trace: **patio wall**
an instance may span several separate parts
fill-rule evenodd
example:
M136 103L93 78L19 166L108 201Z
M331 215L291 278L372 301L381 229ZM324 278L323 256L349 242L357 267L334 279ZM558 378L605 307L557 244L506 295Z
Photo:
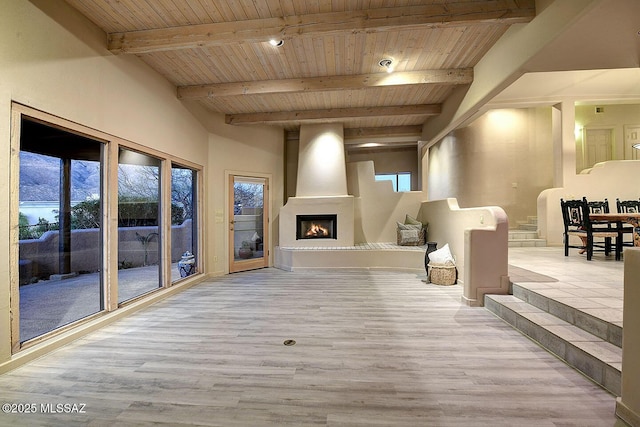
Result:
M20 284L30 283L34 278L47 278L51 275L59 273L58 238L60 234L56 231L47 231L39 239L25 240L19 240L20 256ZM99 229L71 230L71 272L95 272L101 270L101 246ZM143 266L145 259L145 249L135 234L146 236L153 232L157 232L158 227L148 227L127 227L119 228L118 236L119 240L118 263L126 262L127 267L136 267ZM172 226L172 249L171 258L172 262L177 262L185 251L192 248L192 220L186 220L182 225ZM147 250L147 265L153 265L158 263L158 239L150 239Z

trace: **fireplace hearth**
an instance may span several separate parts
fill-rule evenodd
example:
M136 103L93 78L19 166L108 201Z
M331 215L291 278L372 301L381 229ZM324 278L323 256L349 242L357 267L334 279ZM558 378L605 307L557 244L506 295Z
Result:
M337 214L324 215L296 215L296 240L317 239L337 239Z

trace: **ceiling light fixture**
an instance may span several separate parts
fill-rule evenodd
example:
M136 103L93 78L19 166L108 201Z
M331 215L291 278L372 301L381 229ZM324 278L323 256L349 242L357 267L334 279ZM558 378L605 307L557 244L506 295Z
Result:
M283 45L284 43L284 41L282 40L271 39L269 42L272 46L277 47L279 47Z
M379 65L384 68L385 68L388 73L390 73L393 71L393 67L392 66L393 60L391 59L383 59L379 61Z
M637 149L639 149L640 151L640 143L635 143L637 144L633 144L632 147L632 148Z

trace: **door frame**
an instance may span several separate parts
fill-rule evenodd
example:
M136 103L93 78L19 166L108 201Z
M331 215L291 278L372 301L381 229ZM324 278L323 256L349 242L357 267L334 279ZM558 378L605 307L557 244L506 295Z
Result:
M623 127L624 152L624 159L631 160L636 160L640 159L640 150L633 148L631 143L627 137L628 133L632 130L636 133L636 127L640 133L640 125L636 124L624 124Z
M267 173L253 172L234 170L225 170L225 209L224 220L225 232L224 230L225 251L227 259L225 265L225 272L230 273L268 267L272 266L271 253L271 242L270 235L272 203L272 198L270 190L270 186L272 181L272 174ZM234 247L233 242L230 237L233 218L233 198L234 192L233 188L234 180L234 176L241 176L265 179L265 193L263 223L264 234L263 239L264 250L265 252L264 257L259 259L234 262ZM239 268L231 268L235 263Z
M610 150L611 160L617 160L615 133L615 127L610 125L588 125L583 128L582 132L581 145L581 149L582 167L580 171L575 171L578 173L585 169L592 167L593 166L587 166L588 155L587 150L587 140L589 131L608 131L610 135Z

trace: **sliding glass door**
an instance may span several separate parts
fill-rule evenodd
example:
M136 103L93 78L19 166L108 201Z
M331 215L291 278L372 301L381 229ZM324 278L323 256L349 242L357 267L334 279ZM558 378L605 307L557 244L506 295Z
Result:
M10 229L11 233L10 272L11 344L13 353L55 336L63 330L71 329L88 320L119 309L121 305L143 298L156 291L176 285L194 275L203 273L198 222L200 168L196 165L78 124L14 103L12 107L11 152Z
M118 162L118 304L154 290L161 286L160 276L161 266L160 199L160 183L161 164L160 160L151 156L120 147Z
M98 141L33 120L22 119L21 126L19 161L19 341L24 342L104 310L104 297L102 281L102 200L103 144Z
M171 283L175 282L198 272L199 255L198 251L197 214L197 171L174 163L171 172L171 249L172 266L171 271Z

